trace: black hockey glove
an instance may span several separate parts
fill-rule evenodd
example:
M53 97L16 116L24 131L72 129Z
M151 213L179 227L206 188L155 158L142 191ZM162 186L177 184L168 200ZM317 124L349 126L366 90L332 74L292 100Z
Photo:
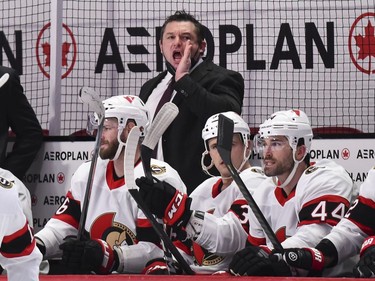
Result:
M63 252L62 261L66 266L74 271L79 272L88 272L93 271L98 274L108 274L117 269L118 265L118 257L116 251L113 251L109 245L104 241L99 239L82 241L77 239L70 239L60 245L60 248Z
M284 249L284 253L271 252L270 259L274 262L278 260L282 260L288 264L291 267L295 269L300 273L296 275L301 275L301 271L297 269L307 270L303 275L312 276L321 276L321 273L324 267L324 257L323 253L318 250L314 248L290 248L288 249Z
M254 246L248 246L235 254L229 266L230 273L237 276L291 276L290 270L287 264L282 260L278 260L272 263L269 258L269 254L265 250L260 247Z
M371 236L366 239L362 245L360 253L360 260L353 270L355 277L366 278L375 277L375 236Z
M182 193L166 182L160 181L155 182L152 180L145 177L136 179L136 184L140 187L139 193L142 198L152 213L156 215L158 218L162 218L165 223L170 226L176 226L178 227L186 225L190 217L191 213L190 209L191 199L187 195Z

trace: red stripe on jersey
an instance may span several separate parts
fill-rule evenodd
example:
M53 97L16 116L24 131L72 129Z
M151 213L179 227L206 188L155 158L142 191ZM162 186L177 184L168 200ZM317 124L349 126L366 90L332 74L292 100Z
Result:
M194 242L192 246L195 259L195 260L198 264L198 265L202 266L205 259L206 251L198 244Z
M192 254L190 247L189 247L185 244L179 240L174 241L173 243L176 247L184 252L188 255L191 256Z
M214 198L219 195L222 189L222 187L223 183L221 178L213 185L212 190L212 198Z
M33 236L32 237L32 232L27 222L20 230L19 230L10 235L4 236L1 246L0 252L4 257L9 258L20 257L29 255L33 250L35 248L36 242Z
M319 197L312 200L304 204L302 208L303 208L310 205L319 203L322 201L330 202L343 203L346 205L344 206L349 206L349 201L345 198L341 196L337 195L326 195Z
M114 176L115 171L114 168L114 163L113 161L109 161L107 166L106 173L106 178L107 184L110 190L112 190L120 187L124 185L125 185L124 177L118 178L120 179L115 179Z
M325 195L314 199L303 205L299 213L299 222L298 226L319 223L326 223L333 226L336 225L345 214L348 209L349 205L349 201L345 198L337 195Z
M281 206L284 206L286 202L293 198L295 195L295 187L289 195L286 195L286 194L282 188L278 187L276 187L274 191L274 194L277 200Z
M248 205L247 201L244 199L239 199L235 200L232 204L233 205Z
M250 244L257 246L264 245L266 245L266 239L264 238L257 238L250 235L248 235L247 240Z
M152 226L151 222L147 219L140 219L138 218L136 222L136 226L142 228L147 228L152 227Z
M362 203L373 209L375 209L375 202L373 200L366 198L362 196L358 196L358 198L360 201Z
M25 235L25 233L29 233L28 223L26 222L24 226L22 228L10 235L4 236L2 243L7 243L11 242L11 241L21 237ZM30 235L29 235L30 237L32 236Z
M80 207L80 203L79 201L74 199L72 194L69 190L66 195L66 198L59 208L57 210L53 216L54 219L60 220L78 229L79 222L81 213Z
M373 228L363 224L357 221L350 218L347 218L365 233L370 236L374 236L375 234L375 229L373 229Z
M22 252L16 253L8 253L1 251L0 252L5 258L14 258L19 257L26 256L30 255L36 246L36 242L34 238L32 241L28 246L24 248Z
M79 223L78 221L74 219L75 218L68 214L63 214L56 216L54 214L53 218L60 220L68 224L77 229L78 229Z

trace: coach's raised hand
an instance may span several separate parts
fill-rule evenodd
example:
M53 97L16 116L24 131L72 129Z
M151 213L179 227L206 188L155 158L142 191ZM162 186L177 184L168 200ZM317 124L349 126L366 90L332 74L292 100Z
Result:
M150 209L150 211L158 217L163 219L164 223L171 226L185 226L190 217L191 213L190 209L191 199L185 194L177 190L172 186L166 182L162 181L155 181L146 177L142 177L135 180L140 189L139 193L142 198Z
M192 60L195 61L195 60L194 56L192 59L191 54L192 44L191 40L188 40L186 43L185 49L184 49L182 58L176 69L175 74L175 80L177 81L185 75L189 74L190 69L192 64Z

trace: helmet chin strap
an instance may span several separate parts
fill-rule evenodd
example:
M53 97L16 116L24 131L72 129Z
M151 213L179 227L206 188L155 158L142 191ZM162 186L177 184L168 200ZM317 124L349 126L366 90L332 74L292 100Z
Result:
M117 138L119 143L115 156L110 160L116 161L114 160L117 160L123 150L124 148L125 150L126 144L126 143L121 140L121 135L124 129L124 127L119 125Z
M236 168L235 166L237 172L240 173L241 173L243 167L248 160L250 156L251 151L247 156L246 153L246 147L243 153L244 156L242 162L239 167L240 168ZM222 179L231 179L232 177L233 176L230 176L226 177L222 177Z
M244 156L241 164L238 169L236 169L239 174L241 172L243 167L248 160L250 156L251 152L251 150L247 156L246 153L246 146L243 153L243 157Z
M294 176L296 172L299 162L294 162L294 166L291 172L287 178L283 183L279 185L278 183L280 182L277 177L275 177L276 181L276 185L277 184L279 188L283 188L290 183L290 182Z
M209 153L207 150L202 153L201 162L202 170L208 175L212 177L214 176L209 171L214 165L214 164L211 158L211 162L209 166L206 166L204 163L205 155L206 157ZM247 155L246 154L246 148L243 153L244 155L243 160L239 168L236 168L237 172L240 173L242 169L242 168L248 160L250 156L251 152ZM222 179L229 179L233 177L231 176L227 176L229 177L222 177Z
M277 183L278 187L283 188L290 183L290 182L294 176L296 172L298 166L304 159L307 153L306 152L303 158L302 156L302 159L298 161L295 158L295 151L293 148L293 154L294 166L291 172L287 178L283 183L279 185L278 183L280 182L276 176L276 185Z
M212 162L212 158L210 164L211 165L207 166L205 165L204 161L205 157L210 153L206 150L202 153L201 160L201 165L202 169L206 175L207 174L209 176L214 177L214 175L213 175L209 172L209 168L210 170L214 165L213 160Z

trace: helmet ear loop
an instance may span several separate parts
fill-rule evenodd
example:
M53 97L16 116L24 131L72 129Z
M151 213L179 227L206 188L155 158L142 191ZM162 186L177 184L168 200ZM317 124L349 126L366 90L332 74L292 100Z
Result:
M250 142L248 137L245 136L244 138L242 135L244 145L243 158L242 162L237 170L237 167L236 169L238 173L240 173L243 167L250 157L251 155L252 150L247 148L251 147L251 145L249 145ZM246 152L249 151L248 153Z
M250 139L250 135L249 137L248 135L244 141L245 146L244 155L244 161L248 161L253 151L253 147L252 142ZM248 151L248 154L245 153Z
M214 165L213 161L212 160L210 156L210 159L211 161L209 166L206 166L204 162L205 158L209 155L209 153L206 149L202 154L201 159L201 165L202 169L206 175L207 174L209 176L214 177L214 175L212 175L209 171Z
M298 164L304 161L305 158L308 152L308 151L305 145L303 145L304 149L304 153L301 159L302 160L297 160L296 158L296 154L298 147L297 145L294 149L293 147L293 159L296 164ZM302 147L301 145L300 147Z
M294 176L297 170L298 165L303 161L307 153L307 149L305 149L304 156L300 159L302 160L297 160L296 157L296 153L298 148L296 144L295 146L292 147L292 151L293 155L294 165L293 169L284 183L278 186L281 188L285 187L286 185L290 183L290 182Z
M126 142L121 139L121 136L124 134L125 126L120 124L119 126L118 124L118 128L117 139L119 144L115 155L113 159L111 160L117 160L120 155L123 150L124 152L124 150L126 146Z

